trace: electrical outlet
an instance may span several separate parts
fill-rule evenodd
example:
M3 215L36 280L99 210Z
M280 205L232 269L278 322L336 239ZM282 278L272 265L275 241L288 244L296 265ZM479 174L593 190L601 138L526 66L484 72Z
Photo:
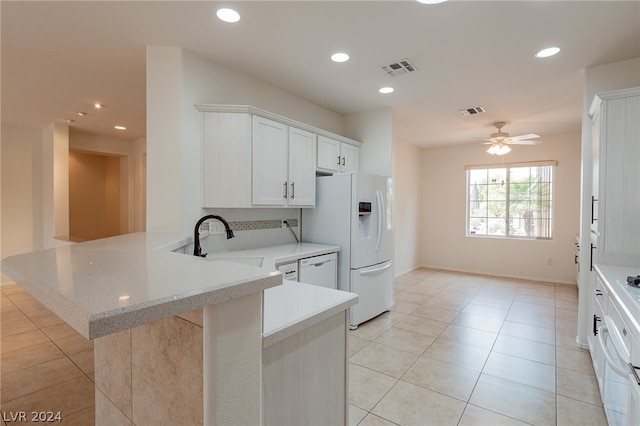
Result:
M222 234L225 233L225 229L223 224L219 222L215 222L211 221L213 222L209 222L209 228L208 230L210 235Z
M547 261L547 265L553 265L553 260L552 258L548 258Z

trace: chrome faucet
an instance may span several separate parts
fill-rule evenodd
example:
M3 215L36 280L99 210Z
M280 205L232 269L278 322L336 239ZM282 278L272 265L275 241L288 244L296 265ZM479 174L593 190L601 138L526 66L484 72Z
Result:
M233 238L234 236L233 232L230 227L227 221L223 218L219 216L215 215L206 215L197 221L194 231L194 256L202 257L206 257L207 253L202 254L202 250L200 245L199 230L200 226L206 221L210 219L216 219L223 223L226 229L227 239Z

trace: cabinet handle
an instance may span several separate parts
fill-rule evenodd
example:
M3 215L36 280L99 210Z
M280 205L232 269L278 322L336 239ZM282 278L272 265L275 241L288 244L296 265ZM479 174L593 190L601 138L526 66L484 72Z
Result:
M285 198L285 200L288 196L288 186L286 180L283 185L284 187L284 193L283 198Z
M294 188L295 183L293 181L291 184L291 199L294 199L295 197L295 186Z
M640 377L637 370L640 370L640 367L637 367L635 366L631 363L628 364L632 374L637 384L640 385Z
M343 155L342 160L342 166L345 166L345 158Z
M601 321L600 317L594 314L593 317L593 334L594 336L598 335L598 330L597 323Z
M593 271L593 250L597 248L597 247L592 244L594 243L591 243L590 246L590 271Z
M591 224L593 224L596 220L597 222L597 218L594 217L595 209L594 204L598 201L592 194L591 201Z
M576 255L578 254L574 255L574 264L578 264L578 255Z
M595 296L601 296L604 294L600 291L602 290L596 289L594 289Z
M337 165L340 166L341 158L340 154L338 157L337 155Z

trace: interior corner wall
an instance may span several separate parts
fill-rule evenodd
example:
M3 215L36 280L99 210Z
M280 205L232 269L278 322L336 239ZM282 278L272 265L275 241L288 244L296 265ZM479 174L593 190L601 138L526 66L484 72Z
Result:
M394 203L394 260L395 264L394 273L397 276L415 269L420 266L420 258L419 253L421 240L420 236L421 222L420 200L422 175L421 170L422 165L421 154L422 150L412 144L394 141L393 170L395 196Z
M68 156L69 146L69 129L67 125L51 124L42 131L41 159L42 177L42 248L49 248L67 244L66 240L69 234Z
M147 184L146 179L147 175L146 152L146 138L140 138L133 141L132 150L132 167L133 171L132 180L132 216L130 228L130 232L144 232L146 229L146 211L147 193L146 188Z
M506 157L493 157L485 152L486 147L481 144L454 146L422 150L422 174L421 213L422 221L421 244L421 266L491 275L560 283L575 283L574 244L579 231L580 181L580 133L545 137L543 145L515 147ZM525 162L539 160L556 160L554 190L554 223L552 240L536 240L471 237L466 237L466 165L499 164L504 161L511 162Z
M393 148L393 131L394 113L391 108L384 108L376 110L362 113L349 115L345 117L345 133L348 137L362 142L359 155L359 170L366 172L386 176L392 176L393 172L392 168Z

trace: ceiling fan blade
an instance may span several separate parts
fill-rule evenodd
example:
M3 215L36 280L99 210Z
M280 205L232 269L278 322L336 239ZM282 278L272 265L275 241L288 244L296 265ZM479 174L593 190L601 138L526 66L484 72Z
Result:
M511 137L509 138L513 141L517 141L522 140L539 138L540 136L536 134L523 134L525 135L520 135Z
M512 140L507 144L514 145L537 145L542 143L542 141L540 140Z

